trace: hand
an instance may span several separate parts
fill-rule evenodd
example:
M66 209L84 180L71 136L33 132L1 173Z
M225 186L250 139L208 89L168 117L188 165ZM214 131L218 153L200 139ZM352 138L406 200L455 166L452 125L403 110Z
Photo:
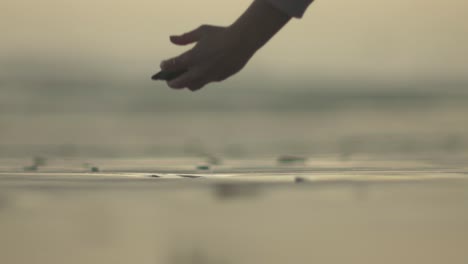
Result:
M161 69L166 72L172 73L185 72L176 78L167 82L170 87L176 89L182 89L186 87L192 91L199 90L207 84L211 82L224 80L241 70L255 53L277 33L291 18L290 16L276 8L268 2L263 0L254 0L247 10L229 27L202 26L195 30L179 36L171 36L171 42L177 45L184 45L196 43L195 47L179 56L162 62Z
M170 72L183 70L187 70L186 72L175 79L168 81L167 84L174 89L182 89L187 88L193 91L199 90L207 84L211 82L223 81L241 70L257 50L249 45L250 41L244 41L236 31L229 27L221 27L204 25L192 31L179 36L170 36L171 42L177 45L186 45L196 43L196 45L190 50L177 57L163 61L161 64L161 69Z

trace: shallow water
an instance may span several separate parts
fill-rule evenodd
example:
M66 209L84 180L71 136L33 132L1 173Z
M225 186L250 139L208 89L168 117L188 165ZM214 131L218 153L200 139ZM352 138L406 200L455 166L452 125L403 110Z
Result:
M184 111L122 112L52 112L45 112L1 112L0 117L0 263L58 263L163 263L167 264L278 263L435 263L464 264L468 262L468 120L465 97L441 105L436 96L427 102L406 97L405 106L379 104L400 98L362 99L356 95L353 107L342 107L340 103L347 98L337 96L329 109L323 101L324 108L300 111L216 111ZM42 101L32 105L39 109ZM282 99L279 95L269 100Z
M202 163L203 159L180 159L103 159L94 161L100 165L101 173L91 173L79 159L49 160L47 165L34 172L23 172L19 166L26 160L0 160L0 263L166 263L170 264L201 263L408 263L466 263L468 239L468 169L463 162L442 166L429 160L384 160L364 158L343 161L338 158L308 159L305 163L283 165L273 159L235 160L225 159L221 165L211 165L209 171L196 170L196 165Z
M8 114L0 115L0 157L29 158L34 155L58 157L123 158L139 157L178 157L211 155L234 158L254 158L287 154L293 154L313 156L332 155L340 156L346 159L355 155L375 155L412 156L418 158L434 154L442 156L464 153L468 153L468 108L400 109L373 109L321 112L293 112L287 113L265 112L199 112L124 114L99 113L91 114L68 114L26 115Z

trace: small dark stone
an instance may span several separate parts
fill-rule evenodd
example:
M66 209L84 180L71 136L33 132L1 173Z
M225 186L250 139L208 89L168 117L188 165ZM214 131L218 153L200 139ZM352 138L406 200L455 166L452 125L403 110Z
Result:
M281 164L303 164L305 163L307 159L304 157L297 156L283 155L285 156L280 156L277 160L278 163Z
M306 181L304 178L300 177L295 177L295 183L302 183Z
M100 171L98 167L92 167L91 170L93 172L99 172Z
M193 175L177 175L184 178L193 178L191 179L201 178L201 176Z
M200 165L202 166L197 166L197 170L210 170L210 166L206 165Z
M174 79L186 72L188 71L186 70L181 70L179 71L171 72L165 71L161 71L158 73L152 76L152 80L156 80L169 81Z
M159 178L162 176L156 175L151 175L149 177L155 178Z

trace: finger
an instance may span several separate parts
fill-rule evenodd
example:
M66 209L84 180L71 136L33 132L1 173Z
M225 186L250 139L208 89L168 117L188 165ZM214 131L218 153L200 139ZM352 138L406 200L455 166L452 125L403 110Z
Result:
M197 91L204 87L207 83L205 82L197 82L199 83L195 83L189 86L188 87L189 90L193 92Z
M192 58L192 54L191 50L190 50L177 57L172 58L161 62L160 66L162 70L171 72L174 71L184 70L188 68L189 68Z
M196 71L192 70L184 74L173 80L167 82L168 86L174 89L181 89L187 87L189 87L194 84L199 76Z
M180 45L186 45L194 43L199 41L206 30L208 26L200 26L200 27L194 30L184 34L176 36L171 36L170 39L173 44Z

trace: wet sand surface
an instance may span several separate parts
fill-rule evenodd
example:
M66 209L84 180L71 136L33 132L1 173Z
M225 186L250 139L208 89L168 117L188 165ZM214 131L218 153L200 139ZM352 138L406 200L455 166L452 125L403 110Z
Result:
M197 170L193 164L200 164L197 159L174 159L160 160L140 159L126 160L110 159L96 161L101 172L92 172L79 160L55 160L37 171L25 172L22 168L23 160L0 160L0 263L166 263L170 264L201 263L438 263L468 263L468 170L464 163L441 164L429 161L355 159L351 162L324 158L306 161L302 164L282 165L268 159L226 161L222 164Z
M399 49L393 35L369 34L359 35L347 25L348 36L370 54L357 52L361 65L344 53L338 42L325 44L338 51L323 64L313 59L304 65L287 55L286 61L299 66L290 68L270 62L265 68L255 66L243 77L218 84L199 93L175 92L164 84L149 81L156 57L139 60L134 52L142 49L130 46L131 54L114 53L124 46L118 41L108 46L92 37L86 49L86 36L50 17L46 19L80 38L79 48L69 52L70 43L48 26L44 35L35 28L33 38L8 22L3 24L29 43L7 50L0 63L0 264L151 264L241 264L330 263L383 264L390 263L433 264L468 264L468 80L455 63L465 61L456 52L456 44L467 46L451 37L456 32L451 29L438 41L403 41L404 49ZM433 22L443 26L447 19L436 19L429 23L409 23L407 29L434 36L434 29L427 26ZM109 20L90 20L90 12L85 13L86 21L125 32ZM41 40L35 36L45 36L53 52L44 50L28 40ZM163 52L159 43L130 40L134 44L151 43L151 53ZM107 15L115 11L115 6L93 5ZM145 33L131 19L131 27L138 35L154 37ZM21 22L41 22L42 18L32 16ZM397 57L412 47L416 50L408 57ZM112 53L93 52L94 46L104 48ZM65 55L54 48L60 46L68 47ZM436 52L430 49L446 45L450 48ZM59 5L77 14L75 2L71 10L68 5ZM118 16L119 23L132 14L127 13ZM57 7L35 1L48 10ZM370 36L371 47L360 42ZM44 13L27 5L38 16ZM146 9L153 18L157 9ZM101 36L108 40L113 36L106 33ZM381 54L393 54L389 61ZM409 6L405 2L405 17ZM77 19L74 14L66 19Z

